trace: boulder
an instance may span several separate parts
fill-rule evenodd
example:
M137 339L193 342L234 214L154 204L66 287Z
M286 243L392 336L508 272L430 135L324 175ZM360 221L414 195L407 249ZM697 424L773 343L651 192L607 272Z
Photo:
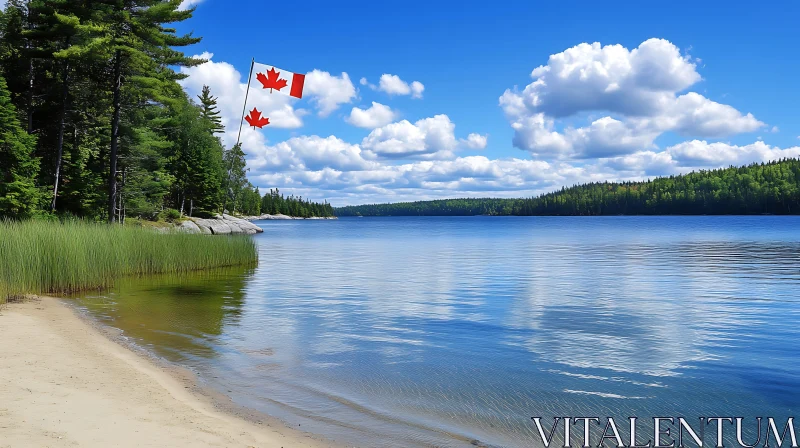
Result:
M188 233L204 233L198 225L194 221L190 220L185 220L178 226L177 230L181 232ZM209 235L211 230L208 230Z
M263 229L245 220L225 214L223 216L218 215L211 219L195 218L190 218L190 221L197 229L196 233L220 235L229 234L241 234L250 235L263 232ZM187 231L193 226L190 223L185 226ZM183 228L185 223L180 226Z

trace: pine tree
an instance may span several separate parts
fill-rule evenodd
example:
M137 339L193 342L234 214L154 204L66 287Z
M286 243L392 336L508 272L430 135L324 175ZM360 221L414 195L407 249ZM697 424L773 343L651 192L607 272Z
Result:
M175 116L169 127L174 130L169 134L169 139L174 143L172 160L170 167L176 178L174 194L180 209L184 210L188 207L203 216L209 215L219 207L221 196L224 173L222 157L223 149L219 139L212 135L210 122L203 117L201 108L193 104L186 98L183 103L172 112Z
M222 133L225 129L222 124L221 115L217 106L217 98L211 95L209 86L203 85L202 92L198 97L202 110L202 116L212 124L211 128L212 134Z
M119 156L123 106L127 104L142 104L152 101L167 104L175 100L177 85L175 81L186 77L175 72L173 67L198 65L206 61L187 57L175 48L197 43L201 40L190 35L178 36L175 29L166 25L183 21L191 17L194 9L179 11L181 0L97 0L104 7L102 16L110 42L112 101L111 136L109 160L107 215L110 223L116 221L115 215L118 210L118 160ZM134 83L134 89L123 89L123 81Z
M39 153L48 156L45 160L55 159L52 165L46 165L45 168L55 165L51 181L53 185L51 204L51 211L55 211L61 178L67 115L70 106L69 97L71 77L74 67L90 63L86 55L92 53L100 41L95 37L102 32L102 28L91 23L92 11L85 2L76 2L72 0L49 0L29 3L30 17L36 18L36 23L23 33L30 43L29 50L31 57L36 57L43 71L36 76L43 82L38 83L37 96L44 98L38 108L43 116L36 120L33 125L39 135ZM45 178L51 173L46 169Z
M5 79L0 75L0 217L23 218L34 214L38 205L40 194L35 184L35 179L39 166L39 160L33 157L37 138L28 134L20 124L16 109L12 103Z
M225 188L226 193L223 205L223 214L229 200L233 207L232 213L235 212L237 201L241 192L247 183L246 172L246 166L245 155L241 148L241 144L238 144L229 150L225 151L224 158L224 163L226 171Z

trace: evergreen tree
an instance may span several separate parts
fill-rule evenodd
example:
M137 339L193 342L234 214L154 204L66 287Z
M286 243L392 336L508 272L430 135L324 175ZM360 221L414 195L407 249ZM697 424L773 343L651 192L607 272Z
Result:
M174 151L170 168L176 177L175 188L175 201L180 205L179 209L200 216L207 216L219 208L224 174L222 157L223 149L218 139L212 135L213 124L202 116L202 108L189 103L188 97L177 109L171 127L170 139L174 144Z
M70 0L49 0L29 3L30 16L36 18L36 23L22 34L30 41L29 49L30 55L36 57L43 72L37 74L37 79L43 80L35 93L44 100L37 108L40 115L33 125L39 135L39 153L48 161L54 159L53 164L44 164L42 178L49 178L52 171L52 188L51 211L56 209L62 167L67 115L70 105L70 80L74 67L88 63L86 56L103 43L95 37L102 32L102 28L91 23L92 12L85 2L77 2Z
M232 213L235 213L236 209L237 199L247 184L245 155L241 148L241 144L238 144L229 150L225 151L224 158L224 163L226 171L225 188L226 194L223 203L223 214L228 203L230 203L233 207Z
M20 124L16 109L12 103L5 79L0 75L0 217L24 218L34 214L38 205L40 194L35 185L35 179L39 166L39 160L33 157L36 141L35 137L28 134Z
M206 61L188 57L173 48L195 44L201 40L190 35L178 36L175 29L167 25L185 20L191 17L193 10L180 11L181 0L97 0L104 6L102 14L110 44L112 98L111 139L110 143L107 210L109 222L116 221L118 193L117 183L119 155L123 105L142 105L152 101L164 104L174 100L177 86L174 82L185 77L175 72L172 67L197 65ZM123 81L129 81L134 85L123 91Z
M212 96L208 85L203 85L202 92L198 97L202 111L202 116L210 122L212 123L211 130L213 134L224 132L224 126L222 125L221 116L217 106L217 98Z

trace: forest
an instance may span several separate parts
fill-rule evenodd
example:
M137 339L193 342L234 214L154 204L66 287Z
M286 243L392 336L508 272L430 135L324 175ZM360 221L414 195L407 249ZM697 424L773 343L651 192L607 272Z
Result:
M224 130L216 98L207 86L198 97L189 97L180 86L180 68L198 65L206 61L186 56L180 49L199 43L200 37L178 34L174 25L192 18L193 9L180 10L181 0L9 0L0 15L0 218L61 217L72 216L94 221L123 222L127 217L156 220L168 215L206 217L224 211L254 216L267 209L300 216L326 212L331 206L293 198L261 197L260 192L247 180L245 154L239 145L226 149L220 138Z
M532 198L518 199L455 199L341 207L335 209L337 216L446 216L501 215L534 216L543 215L582 216L623 215L738 215L771 214L779 215L800 214L800 159L786 159L778 161L712 170L705 170L639 182L611 182L593 183L568 187Z

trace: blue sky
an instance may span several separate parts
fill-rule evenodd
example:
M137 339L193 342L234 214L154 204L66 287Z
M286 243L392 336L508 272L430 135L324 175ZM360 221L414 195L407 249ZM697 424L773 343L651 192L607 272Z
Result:
M796 49L800 40L794 24L800 10L797 2L671 2L653 8L641 2L373 2L290 2L194 0L195 16L178 29L204 37L186 53L209 56L212 62L188 71L184 87L193 95L206 83L220 99L228 130L223 140L228 144L235 142L250 59L309 75L303 100L274 95L253 97L273 123L260 131L246 128L243 138L252 184L330 201L336 205L463 196L528 196L585 181L635 179L800 155L800 89L796 88L800 64Z

